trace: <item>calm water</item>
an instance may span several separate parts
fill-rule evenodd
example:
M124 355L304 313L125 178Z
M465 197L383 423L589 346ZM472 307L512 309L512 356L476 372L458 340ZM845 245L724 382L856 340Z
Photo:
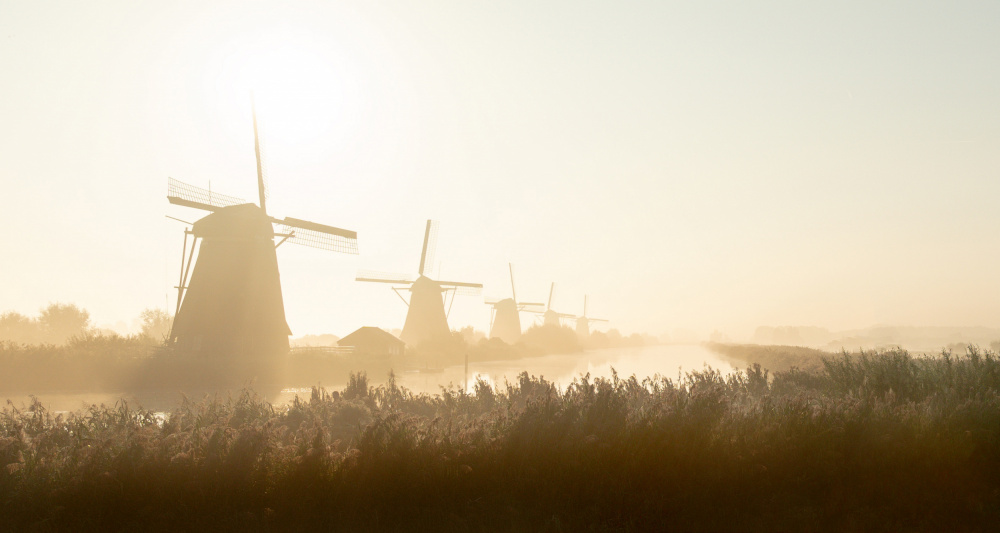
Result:
M554 355L510 361L500 361L485 363L469 363L468 378L470 384L479 377L499 386L506 380L513 382L521 371L526 371L531 375L544 377L563 389L575 378L588 373L593 377L611 377L612 367L622 379L634 374L640 379L657 374L674 379L680 374L710 366L726 374L735 370L729 360L701 345L661 345L640 347L594 350L576 354ZM432 372L396 371L397 384L414 392L436 394L445 386L464 387L466 376L464 363ZM45 406L54 411L67 411L78 410L94 404L115 405L124 395L108 393L78 393L38 396ZM152 409L165 411L180 402L181 395L175 393L141 397L125 397L130 405L142 405ZM289 403L295 395L309 397L311 384L304 383L264 396L277 405ZM327 390L338 390L343 388L347 380L345 375L340 382L322 381ZM368 375L372 385L385 384L388 375ZM26 395L8 398L18 407L30 402Z

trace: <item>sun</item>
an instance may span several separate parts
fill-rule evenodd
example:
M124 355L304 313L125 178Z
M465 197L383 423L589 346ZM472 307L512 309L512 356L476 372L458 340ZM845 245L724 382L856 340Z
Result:
M249 125L251 93L263 135L270 145L309 146L334 133L346 107L344 86L348 73L338 66L342 63L329 43L306 33L285 30L237 37L226 43L210 69L206 87L212 95L219 110L242 129Z

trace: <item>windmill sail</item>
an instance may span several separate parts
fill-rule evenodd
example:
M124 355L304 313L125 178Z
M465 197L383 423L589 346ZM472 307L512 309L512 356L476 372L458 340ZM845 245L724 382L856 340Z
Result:
M436 253L436 247L439 225L436 221L428 220L426 226L424 239L418 273L421 275L427 275L427 270L434 264Z
M268 197L267 191L266 172L263 162L262 153L262 148L258 129L258 125L253 95L251 92L251 100L252 116L255 146L255 152L257 169L259 200L259 204L262 211L267 214L266 201Z
M278 222L283 233L291 235L288 242L305 246L350 254L358 254L357 239L356 232L294 218L288 217Z
M182 182L172 178L168 178L168 189L167 196L169 203L211 211L216 211L220 208L238 205L249 203L240 198L213 192L209 189L205 189Z
M359 271L355 281L373 282L397 284L409 284L414 282L412 278L402 274L388 273L373 271Z
M454 290L456 295L471 296L477 296L481 294L482 286L471 286L463 284L461 285L440 283L438 284L447 290Z

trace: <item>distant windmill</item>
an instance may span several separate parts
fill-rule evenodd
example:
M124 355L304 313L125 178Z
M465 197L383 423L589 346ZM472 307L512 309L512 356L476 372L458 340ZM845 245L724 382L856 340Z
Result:
M583 315L576 318L576 331L579 336L586 337L590 334L589 326L591 322L608 322L608 319L589 318L587 315L587 295L585 295L584 302Z
M543 318L543 326L561 326L561 319L566 318L575 318L576 315L565 313L561 313L557 312L552 309L552 303L555 283L551 283L549 298L545 307L544 311L540 310L525 309L526 311L540 314Z
M208 215L193 223L185 232L176 312L169 340L183 351L230 355L242 354L265 355L279 354L288 350L288 337L291 333L286 321L275 249L285 242L345 253L357 254L356 232L289 217L278 219L267 214L266 207L267 195L255 112L253 118L259 206L237 198L168 179L168 199L171 204L209 211ZM276 246L274 237L282 237ZM197 260L192 268L197 249Z
M449 312L456 293L471 294L479 294L483 284L477 283L446 281L436 281L427 277L429 267L433 262L438 224L428 219L426 226L417 279L405 275L362 272L356 277L356 281L384 283L395 285L407 286L411 294L409 302L399 293L407 287L392 287L393 291L408 305L408 311L400 338L410 346L415 346L425 341L447 338L450 334L444 304L445 292L452 291Z
M498 301L486 301L492 305L490 338L498 338L509 344L514 344L521 336L521 326L519 312L532 307L544 307L543 303L519 303L516 299L516 292L513 275L512 267L509 263L512 294L512 298L503 299Z

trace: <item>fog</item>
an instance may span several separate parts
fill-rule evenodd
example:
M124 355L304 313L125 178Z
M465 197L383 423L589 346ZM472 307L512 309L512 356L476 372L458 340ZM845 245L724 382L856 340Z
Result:
M155 4L112 2L98 6L15 3L2 8L0 171L4 219L8 222L1 308L30 315L52 302L71 302L89 311L96 326L126 325L147 307L174 310L183 226L164 214L191 221L198 212L168 205L163 196L168 176L237 197L257 198L249 90L256 91L270 190L269 211L358 231L358 257L282 245L278 257L288 321L293 334L346 334L362 326L401 328L407 310L390 290L352 281L359 270L415 271L424 220L440 220L438 276L483 283L485 296L504 296L508 262L516 265L521 291L542 298L556 281L556 305L579 315L586 293L593 313L622 331L707 337L716 330L733 339L750 339L758 326L817 326L836 331L877 326L996 326L1000 320L994 237L1000 224L996 209L1000 99L995 5L799 5L720 3L691 6L668 3L593 4L512 2L502 6L377 3L297 3L293 6L215 2ZM489 328L490 308L475 298L457 298L448 319L452 328Z
M1000 2L548 1L473 2L374 0L108 2L0 1L0 218L6 225L0 275L0 531L77 530L653 531L993 530L1000 521L1000 276L1000 209Z

